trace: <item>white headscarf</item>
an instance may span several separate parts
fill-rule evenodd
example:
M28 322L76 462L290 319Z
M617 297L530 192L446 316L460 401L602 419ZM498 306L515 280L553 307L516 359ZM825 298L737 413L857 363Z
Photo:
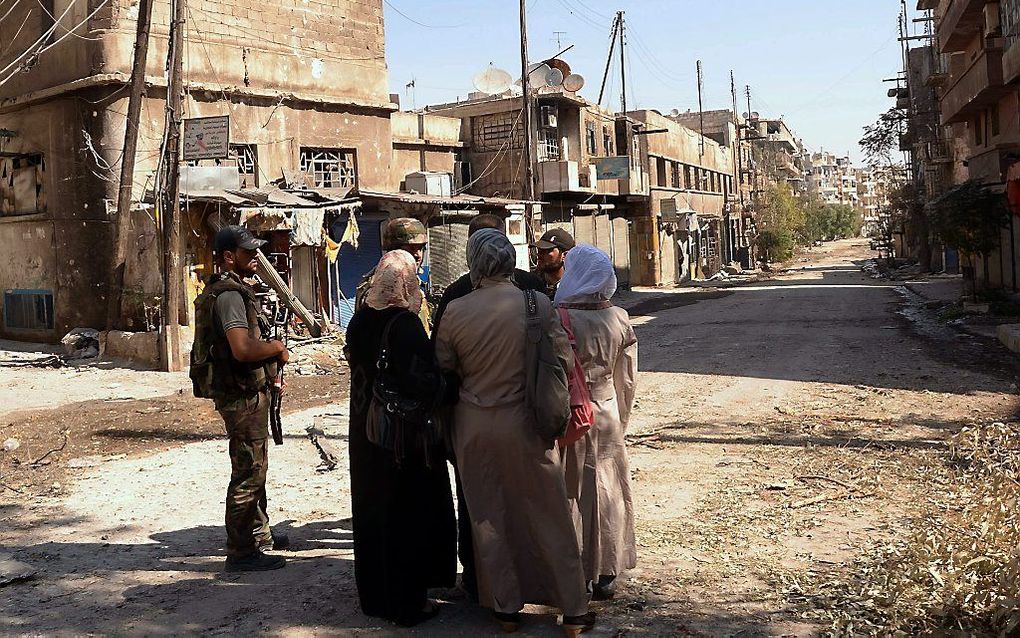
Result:
M467 258L472 286L477 287L482 279L497 277L509 277L513 272L516 262L516 252L513 245L504 233L494 229L483 229L471 235L467 245Z
M420 281L417 275L417 263L411 254L403 250L392 250L384 254L377 265L364 303L377 311L392 307L406 308L415 314L419 312L424 299L420 287Z
M610 257L603 251L591 245L579 244L568 252L565 259L564 274L557 288L554 301L558 303L566 303L589 300L595 294L606 300L611 299L617 288L617 277Z

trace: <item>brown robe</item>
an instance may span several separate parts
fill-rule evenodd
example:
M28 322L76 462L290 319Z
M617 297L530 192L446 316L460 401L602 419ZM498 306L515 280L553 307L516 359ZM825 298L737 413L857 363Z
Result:
M462 381L459 402L455 409L453 434L455 453L470 516L473 533L480 603L499 612L513 613L530 603L557 606L564 614L573 616L587 613L586 589L579 549L569 509L563 471L558 451L537 436L525 412L525 344L526 318L524 294L503 278L484 279L476 291L449 304L436 337L436 354L441 367L458 373ZM564 366L569 360L569 344L548 300L538 295L539 311L553 339Z
M579 357L592 393L595 424L585 437L563 450L567 486L587 580L596 580L601 576L615 576L637 565L632 494L625 440L625 433L635 396L637 365L637 340L626 311L616 307L601 309L567 309L574 334Z

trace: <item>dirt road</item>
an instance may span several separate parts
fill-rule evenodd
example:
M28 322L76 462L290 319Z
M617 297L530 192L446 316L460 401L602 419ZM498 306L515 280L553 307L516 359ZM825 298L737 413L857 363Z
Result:
M914 511L913 495L950 434L969 421L1015 417L1016 366L997 346L928 325L922 334L898 313L906 302L892 283L867 279L853 262L868 256L860 242L840 242L815 250L773 281L723 290L633 291L617 300L631 310L640 341L640 398L630 433L641 567L625 578L616 601L596 606L602 620L592 636L762 636L811 635L824 625L802 617L791 601L792 582L818 574L839 578L843 562L870 544L894 537ZM34 578L1 587L0 634L202 634L499 636L486 613L466 603L457 592L438 592L446 604L439 618L409 633L359 614L353 582L346 459L334 472L317 472L319 457L302 433L306 425L320 423L339 450L345 448L346 406L330 403L288 415L286 445L271 450L270 514L297 542L286 569L268 575L222 574L222 501L228 470L224 440L207 436L154 441L148 451L135 447L121 455L54 453L66 481L60 489L0 493L0 551L36 571ZM522 626L521 636L562 636L547 617L533 616ZM151 414L153 432L173 416L156 409Z

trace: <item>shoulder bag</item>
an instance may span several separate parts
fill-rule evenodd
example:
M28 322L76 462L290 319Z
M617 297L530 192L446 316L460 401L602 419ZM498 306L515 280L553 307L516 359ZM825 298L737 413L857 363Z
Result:
M538 312L536 293L532 290L525 290L527 323L526 360L527 381L526 386L526 406L537 434L550 443L564 435L566 431L571 412L567 373L562 366L549 335Z

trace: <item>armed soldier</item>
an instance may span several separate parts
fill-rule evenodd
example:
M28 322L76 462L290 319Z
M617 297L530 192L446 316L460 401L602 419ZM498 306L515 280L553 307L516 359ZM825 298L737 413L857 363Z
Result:
M214 255L221 272L208 279L204 292L196 299L196 333L192 356L191 376L196 397L213 398L217 410L223 418L229 441L231 476L226 497L227 571L261 571L281 568L287 563L283 557L263 554L267 549L284 549L290 543L285 535L272 533L267 513L266 480L268 465L269 412L271 384L279 367L287 363L290 354L280 340L266 340L270 323L260 311L255 291L242 280L256 274L258 248L266 243L241 226L230 226L218 231L214 241Z
M427 231L423 223L413 218L397 218L389 221L383 230L382 239L382 247L385 252L400 249L408 251L415 259L420 270L423 263L425 251L428 241ZM375 270L374 268L363 277L356 290L355 310L361 307L371 285ZM418 314L428 334L431 330L431 312L429 303L423 303Z

